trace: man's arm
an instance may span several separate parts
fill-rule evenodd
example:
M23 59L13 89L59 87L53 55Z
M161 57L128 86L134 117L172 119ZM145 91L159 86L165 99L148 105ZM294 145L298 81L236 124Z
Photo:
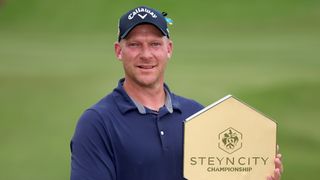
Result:
M87 110L81 117L78 122L75 132L70 144L71 152L72 153L71 160L71 180L116 180L115 169L114 165L113 152L111 146L111 142L104 124L101 118L98 113L93 110Z

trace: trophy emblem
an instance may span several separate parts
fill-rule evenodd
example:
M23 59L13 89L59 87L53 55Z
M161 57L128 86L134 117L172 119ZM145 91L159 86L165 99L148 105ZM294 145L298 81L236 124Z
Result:
M227 129L219 134L219 137L220 141L218 145L220 149L230 154L231 154L236 151L242 147L242 141L241 143L242 137L242 133L239 132L231 127Z

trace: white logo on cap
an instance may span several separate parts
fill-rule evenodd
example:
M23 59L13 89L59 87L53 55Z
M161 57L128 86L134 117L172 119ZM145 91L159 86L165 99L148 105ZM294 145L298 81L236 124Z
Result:
M151 18L157 18L157 15L152 11L146 8L136 8L138 9L134 9L133 12L128 15L128 18L129 20L133 19L137 14L140 18L145 19L145 16L146 18L147 14L149 14L153 17ZM147 13L143 15L139 14L140 13L142 12L143 12Z
M147 14L143 15L138 14L139 17L143 19L147 16Z

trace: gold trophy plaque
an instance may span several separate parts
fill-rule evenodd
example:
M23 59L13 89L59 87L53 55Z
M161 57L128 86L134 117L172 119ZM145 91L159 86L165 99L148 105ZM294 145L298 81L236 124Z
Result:
M266 180L267 176L273 175L274 165L274 160L276 153L276 134L277 124L273 121L259 112L238 100L230 95L229 95L212 104L195 114L186 119L184 126L184 177L189 180Z

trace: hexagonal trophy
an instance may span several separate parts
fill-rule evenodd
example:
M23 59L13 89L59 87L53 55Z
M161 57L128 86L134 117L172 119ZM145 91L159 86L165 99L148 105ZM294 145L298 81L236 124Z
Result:
M229 95L210 105L197 113L186 119L184 126L184 177L189 180L266 180L266 177L273 174L274 166L274 160L276 153L276 135L277 125L274 121L230 95Z

